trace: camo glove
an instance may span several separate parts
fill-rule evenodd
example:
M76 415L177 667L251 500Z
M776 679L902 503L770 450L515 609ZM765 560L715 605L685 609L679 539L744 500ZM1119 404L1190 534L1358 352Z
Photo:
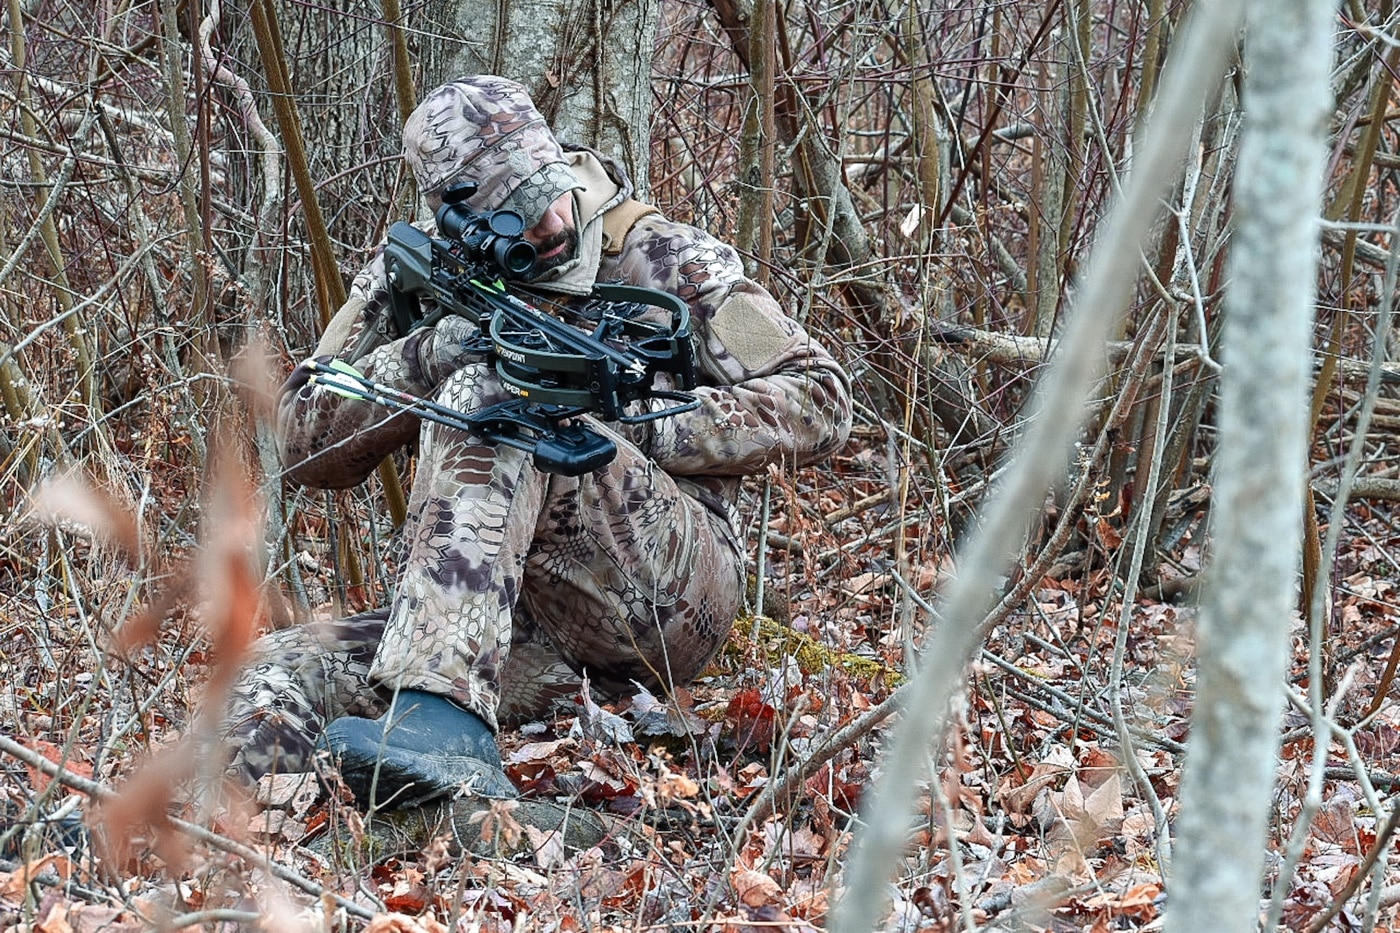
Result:
M459 315L446 315L433 327L425 331L419 341L417 348L421 370L430 386L440 385L446 378L469 362L481 360L481 354L466 349L467 342L476 338L478 333L478 327Z

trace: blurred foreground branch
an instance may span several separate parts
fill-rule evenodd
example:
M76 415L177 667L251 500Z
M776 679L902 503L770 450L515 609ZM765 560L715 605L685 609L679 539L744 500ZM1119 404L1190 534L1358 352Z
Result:
M317 897L328 897L351 915L368 920L375 916L373 911L325 888L291 869L267 857L250 847L193 823L170 815L169 824L190 838L237 857L281 880ZM106 785L71 772L6 735L0 734L0 751L46 774L58 782L99 802L110 802L118 799L119 793Z

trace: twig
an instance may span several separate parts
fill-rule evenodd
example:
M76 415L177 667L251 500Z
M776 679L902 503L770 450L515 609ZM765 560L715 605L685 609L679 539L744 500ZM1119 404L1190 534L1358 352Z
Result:
M1152 535L1154 509L1149 506L1138 510L1133 520L1133 543L1127 571L1120 576L1123 582L1122 606L1115 638L1108 687L1110 707L1123 752L1122 761L1149 807L1154 819L1157 860L1165 874L1169 874L1171 855L1171 835L1166 811L1135 751L1133 734L1123 707L1123 675L1133 608L1136 602L1138 584ZM1167 443L1174 385L1173 367L1164 365L1155 430L1144 488L1146 492L1143 501L1149 503L1156 501L1161 483L1162 453ZM1171 358L1176 346L1176 321L1173 313L1165 326L1167 356ZM1188 171L1188 187L1193 186L1193 176ZM1190 237L1183 237L1183 250ZM1195 270L1188 256L1187 265Z
M303 222L307 225L322 329L328 324L336 310L346 302L346 291L338 269L310 170L302 126L287 68L275 6L262 0L254 0L251 6L251 21L256 42L273 95L273 109L286 149L286 158L302 204ZM392 458L385 458L377 468L389 512L396 526L403 525L407 515L407 505L397 467ZM351 583L360 584L360 579L352 579Z
M984 649L981 654L982 658L994 664L1057 701L1066 709L1092 720L1104 729L1106 736L1114 727L1113 720L1106 714L1087 707L1070 695L1037 677L1022 670L994 653ZM1181 755L1186 749L1182 744L1165 736L1153 735L1139 728L1130 726L1130 730L1137 741L1158 747L1172 754ZM1043 703L1033 703L1040 710L1063 719L1063 712ZM1017 691L1018 697L1026 702L1033 702L1033 698Z
M166 929L177 930L187 927L224 922L247 924L257 924L264 919L262 913L226 908L218 908L190 912L173 917L163 923Z
M1376 835L1374 843L1343 889L1333 897L1324 909L1314 917L1305 933L1321 933L1335 916L1355 894L1380 857L1389 847L1390 841L1396 830L1400 825L1400 806L1392 806L1390 814L1385 823Z
M870 508L888 503L889 499L888 491L883 490L877 493L865 497L853 503L836 509L830 513L823 516L823 521L830 527L843 520L853 517Z
M746 814L734 835L739 839L749 826L763 821L773 814L780 802L788 801L804 781L843 750L859 741L898 708L906 692L905 687L901 686L893 691L886 699L857 718L829 734L783 774L782 778L766 785Z
M196 840L246 861L276 877L316 897L329 897L349 913L362 919L372 919L375 915L371 910L329 890L295 871L272 860L248 846L177 817L169 816L170 825ZM50 761L42 755L27 748L7 735L0 735L0 751L43 772L58 782L99 802L111 802L120 797L118 793L106 785L78 775Z
M954 837L954 813L942 777L936 773L929 783L931 793L944 822L944 826L948 841L947 849L951 880L954 891L971 891L961 854L961 849ZM966 933L976 933L976 922L973 915L973 906L971 897L960 897L958 901L959 918Z

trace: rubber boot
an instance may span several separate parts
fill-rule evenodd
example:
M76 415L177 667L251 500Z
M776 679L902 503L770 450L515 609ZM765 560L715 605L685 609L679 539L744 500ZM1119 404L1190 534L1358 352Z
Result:
M518 793L504 773L493 733L481 718L441 696L417 690L402 690L388 713L377 720L348 716L331 721L318 744L334 757L342 778L361 806L383 810L416 806L464 788L479 796L514 797Z

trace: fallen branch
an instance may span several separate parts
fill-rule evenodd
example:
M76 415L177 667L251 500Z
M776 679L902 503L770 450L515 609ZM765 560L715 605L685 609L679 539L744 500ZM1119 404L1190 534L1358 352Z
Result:
M1392 501L1400 501L1400 479L1377 477L1356 477L1351 483L1348 499L1370 499ZM1330 498L1335 497L1340 484L1335 480L1314 481L1314 488Z
M1384 269L1390 257L1390 250L1369 242L1358 237L1354 240L1352 247L1355 251L1355 258L1377 268ZM1327 225L1322 228L1321 233L1323 242L1332 247L1341 248L1347 237L1347 230L1339 226L1333 225Z
M1374 787L1384 790L1395 790L1400 789L1400 774L1377 770L1366 769L1364 776ZM1331 766L1325 769L1324 777L1329 780L1353 781L1357 779L1357 772L1349 767Z
M1057 338L1038 337L1000 333L958 324L940 322L931 327L930 338L977 360L1004 365L1030 365L1044 363L1055 353L1059 342ZM1336 362L1337 374L1349 379L1365 379L1372 363L1343 358ZM1177 364L1205 358L1204 348L1197 344L1177 344L1175 359ZM1132 341L1113 341L1105 345L1110 360L1116 362L1126 357L1136 344ZM1383 383L1400 384L1400 363L1381 363L1380 377Z

